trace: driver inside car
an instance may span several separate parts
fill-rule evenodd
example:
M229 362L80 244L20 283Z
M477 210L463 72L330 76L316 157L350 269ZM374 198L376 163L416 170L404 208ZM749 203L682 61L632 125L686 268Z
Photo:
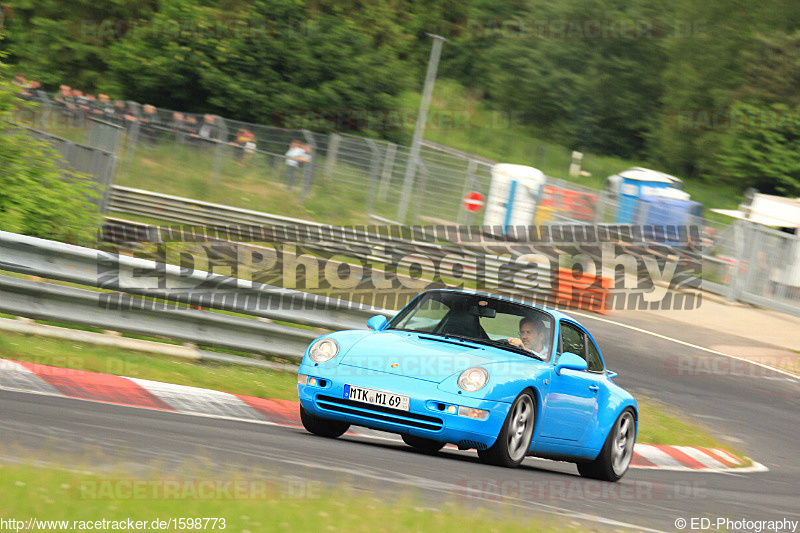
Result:
M519 327L519 338L512 337L507 340L509 344L535 352L539 354L545 354L547 350L547 338L545 326L538 319L531 317L525 317L520 320Z

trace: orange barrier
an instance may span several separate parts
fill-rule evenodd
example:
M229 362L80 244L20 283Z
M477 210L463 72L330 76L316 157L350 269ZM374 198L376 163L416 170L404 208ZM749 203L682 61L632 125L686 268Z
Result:
M579 277L575 277L572 270L559 268L555 293L556 305L569 307L592 311L602 314L609 314L610 310L606 308L606 302L609 290L613 284L613 279L583 274Z
M597 194L554 187L552 186L543 186L539 206L551 208L562 213L569 214L570 218L577 220L589 221L593 221L595 217L598 200Z

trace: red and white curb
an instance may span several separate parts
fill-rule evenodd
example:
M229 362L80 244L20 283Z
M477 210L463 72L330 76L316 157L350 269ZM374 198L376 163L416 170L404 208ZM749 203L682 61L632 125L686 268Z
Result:
M298 401L267 399L200 388L36 364L5 359L0 359L0 389L12 390L151 409L227 419L265 423L300 428ZM754 462L750 466L742 467L745 461L723 450L686 446L635 444L631 468L708 472L734 471L738 472L767 471L766 467ZM364 428L353 427L349 434L363 437L402 442L397 436Z
M738 472L767 471L766 467L754 462L745 467L746 461L723 449L686 446L635 444L634 455L631 462L631 467L683 471L724 471L734 469Z

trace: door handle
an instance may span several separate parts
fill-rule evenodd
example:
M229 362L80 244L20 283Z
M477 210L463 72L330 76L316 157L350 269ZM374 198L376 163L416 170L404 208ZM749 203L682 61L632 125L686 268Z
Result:
M599 388L597 385L590 385L589 388L590 391L594 392L598 392Z

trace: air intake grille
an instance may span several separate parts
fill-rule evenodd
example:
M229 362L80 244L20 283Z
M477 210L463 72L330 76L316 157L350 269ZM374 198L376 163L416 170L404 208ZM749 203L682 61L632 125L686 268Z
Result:
M460 449L469 449L473 448L481 450L488 448L485 444L479 442L468 440L460 440L457 444Z
M317 405L323 409L335 412L357 416L372 420L400 425L400 426L437 431L443 429L443 423L442 419L426 415L379 406L375 406L347 399L319 395L317 399Z

